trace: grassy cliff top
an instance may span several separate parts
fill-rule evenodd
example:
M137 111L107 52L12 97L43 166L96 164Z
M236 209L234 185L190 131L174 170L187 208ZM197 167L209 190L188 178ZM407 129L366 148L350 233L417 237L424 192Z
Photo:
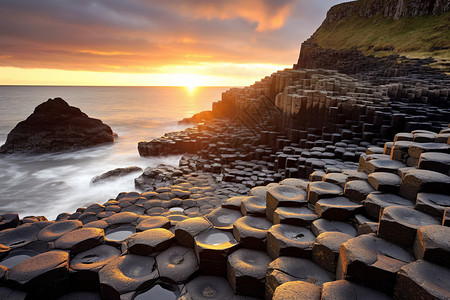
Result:
M342 50L351 49L357 49L368 55L381 56L386 56L394 54L403 55L410 58L421 58L432 57L437 60L437 67L445 67L450 61L450 11L436 16L430 14L426 15L402 17L396 20L391 17L385 17L381 12L369 17L362 16L359 14L350 14L345 16L334 21L326 20L312 37L312 41L318 44L321 48ZM327 19L333 18L328 16Z

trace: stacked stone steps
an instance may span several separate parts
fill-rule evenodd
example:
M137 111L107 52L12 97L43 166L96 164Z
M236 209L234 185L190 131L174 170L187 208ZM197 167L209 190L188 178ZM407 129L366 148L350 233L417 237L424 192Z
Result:
M281 299L292 293L301 298L312 295L324 298L347 299L350 291L361 297L374 297L378 299L413 299L417 296L444 299L450 297L450 287L447 280L450 270L448 238L450 234L446 209L450 200L449 190L450 178L442 173L413 167L402 168L403 163L390 158L381 147L368 147L365 156L361 156L361 170L328 173L317 171L310 176L311 181L293 178L254 188L235 197L213 175L191 173L184 175L182 169L166 166L146 170L142 176L150 180L148 192L123 193L101 205L95 204L71 214L61 214L54 223L35 216L19 220L17 216L2 216L6 229L0 230L0 237L2 262L24 250L31 250L30 258L10 268L3 268L5 283L0 289L4 293L14 293L17 297L68 294L67 283L77 290L87 289L100 292L104 299L132 298L142 294L151 296L153 288L164 287L188 298L212 293L220 297L249 297ZM414 199L401 197L401 185L409 184L408 177L423 178L413 172L433 172L440 175L428 177L420 184ZM408 139L427 142L447 133L444 129L439 135L423 132L397 134L396 141ZM400 177L399 187L381 188L379 174ZM248 171L250 164L233 163L237 170ZM29 277L30 266L36 277ZM143 266L148 272L135 271ZM435 185L445 184L440 191ZM434 186L433 194L427 189ZM226 154L232 149L223 148Z

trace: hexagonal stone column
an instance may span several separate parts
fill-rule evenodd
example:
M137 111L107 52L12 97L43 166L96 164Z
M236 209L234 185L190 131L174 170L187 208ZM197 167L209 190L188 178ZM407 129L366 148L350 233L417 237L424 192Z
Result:
M377 191L388 193L396 193L398 192L400 187L401 179L398 175L392 173L382 172L376 172L368 175L368 181L371 186Z
M392 173L396 174L398 169L401 168L406 167L406 165L399 161L394 160L380 159L373 159L369 161L367 161L364 165L364 170L366 174L370 174L374 172L385 172Z
M288 224L296 226L308 226L314 221L320 217L312 210L306 207L280 207L275 210L273 217L273 224Z
M70 263L71 277L71 286L76 289L78 287L79 290L99 290L99 280L98 273L100 269L117 258L121 253L117 248L103 244L80 253L73 257Z
M450 207L450 196L446 195L430 193L418 193L415 204L415 209L430 215L438 218L442 218L447 207Z
M307 258L311 257L312 246L315 239L315 236L309 229L286 224L277 224L270 228L267 233L267 253L274 259L280 256L289 256Z
M66 250L70 250L71 254L76 254L90 249L100 244L104 241L105 237L103 229L95 228L81 228L67 233L62 236L55 241L55 248L60 249Z
M419 162L418 168L421 169L429 170L441 173L446 175L450 175L450 154L444 153L429 152L427 153L422 153L420 157Z
M331 220L344 221L349 219L362 211L363 206L351 201L347 198L343 197L335 197L329 198L322 199L316 202L315 206L315 210L316 214L323 218Z
M233 235L235 239L239 242L241 246L245 248L260 249L266 249L267 231L272 227L272 223L271 223L265 218L259 218L250 216L246 216L237 220L233 225Z
M414 169L409 171L404 174L400 188L400 196L413 201L416 199L418 193L421 192L437 193L440 194L450 195L450 176L445 175L437 172L425 170L418 169Z
M321 291L322 291L321 287L314 284L302 281L291 281L282 284L276 288L272 300L293 300L297 299L314 300L321 300Z
M344 187L344 196L351 200L352 201L356 202L360 202L364 200L369 194L375 191L369 183L365 180L353 180L348 182L347 182Z
M9 247L11 250L22 247L36 241L38 233L43 229L33 224L25 224L19 227L5 229L0 232L0 244Z
M242 216L241 212L233 210L220 207L219 207L210 213L204 216L213 224L214 227L218 229L231 231L233 227L233 223L238 219L242 217Z
M306 196L306 192L300 188L295 187L291 186L276 186L267 190L266 199L266 215L269 220L273 222L274 214L275 210L279 207L301 207L307 204Z
M155 266L155 258L147 256L143 256L131 254L127 254L119 257L102 268L99 273L99 278L101 286L102 295L107 299L120 299L120 296L129 292L135 291L144 286L149 286L158 279L158 272Z
M214 228L204 231L195 237L195 251L202 273L210 275L224 276L226 273L227 256L238 249L239 245L236 241L231 233L227 231L222 231Z
M392 298L383 293L376 291L371 289L351 282L346 280L336 280L338 281L324 283L322 290L322 296L321 300L351 299L389 300L393 299Z
M242 200L241 205L241 211L242 215L246 216L249 215L257 217L265 217L266 215L266 202L265 198L262 198L254 196L249 196L251 197L246 197Z
M373 192L367 196L366 200L362 202L364 207L365 213L373 219L378 220L382 212L386 207L393 206L402 206L406 207L413 208L413 204L410 200L406 199L394 194L390 194L379 192Z
M186 283L185 288L186 286L185 292L180 299L218 299L216 300L225 299L234 299L238 297L234 293L230 285L227 280L223 277L209 276L199 276Z
M413 248L414 254L417 259L423 259L445 267L450 268L450 227L447 227L439 225L428 225L418 229Z
M343 189L339 186L335 184L327 182L319 181L315 182L311 182L308 186L307 190L308 196L308 200L311 204L315 204L318 200L326 198L330 198L342 195L343 193Z
M146 256L156 252L160 252L168 248L173 244L175 239L175 235L170 231L166 229L160 228L155 228L140 232L132 235L125 240L127 247L129 253L133 254Z
M316 237L312 249L312 260L324 269L333 273L335 273L339 254L340 245L345 242L354 237L345 233L337 232L325 232Z
M311 231L317 236L325 232L340 232L348 234L354 236L356 236L356 230L354 226L348 223L337 221L328 220L320 218L314 221L311 226Z
M318 266L310 260L301 258L289 257L285 256L283 257L279 257L269 264L266 275L266 284L265 289L266 295L266 299L271 299L277 287L284 283L292 281L302 281L314 284L321 287L325 282L334 281L334 275Z
M441 224L437 220L430 216L414 209L400 206L390 206L392 207L385 208L380 218L378 230L378 234L381 238L404 247L412 247L417 231L420 227L428 225L437 225Z
M156 260L158 267L159 272L161 279L171 282L179 284L186 282L190 278L198 271L199 267L196 256L194 250L189 248L178 246L173 246L162 252L156 256Z
M68 221L64 221L56 222L42 229L38 234L38 239L46 242L53 241L57 239L63 235L71 231L81 228L83 225L80 221L76 220L66 220Z
M194 218L190 218L182 221L178 223L175 227L175 238L178 244L182 246L193 248L194 246L194 237L200 233L208 229L212 228L212 224L206 219L202 217L196 217Z
M394 291L394 297L397 299L450 299L450 281L448 280L450 277L450 269L422 260L418 260L402 267L398 273Z
M402 248L377 237L373 234L365 234L349 240L341 245L339 259L336 274L336 279L346 279L371 288L390 294L394 286L396 274L402 266L414 260L410 253Z
M66 276L68 272L69 262L69 256L68 252L62 251L50 251L32 257L18 264L9 270L6 276L7 284L14 288L26 290L31 297L38 297L47 294L49 297L57 295L64 291L64 286L57 286Z
M269 264L272 260L265 252L247 249L239 249L228 256L227 271L227 278L233 290L236 294L256 297L260 297L264 296L265 276Z
M150 229L158 228L162 228L169 229L171 226L170 220L167 217L163 216L150 216L150 217L141 221L136 227L136 231L139 232L144 231Z

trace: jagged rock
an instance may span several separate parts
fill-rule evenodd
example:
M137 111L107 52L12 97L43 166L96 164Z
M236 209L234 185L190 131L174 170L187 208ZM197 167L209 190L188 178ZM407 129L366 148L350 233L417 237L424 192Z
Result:
M428 215L408 207L398 206L391 206L384 209L379 221L378 234L381 238L404 247L410 247L413 245L417 230L418 229L423 226L430 225L439 225L439 221Z
M117 168L113 170L111 170L93 178L91 181L92 184L96 184L100 182L127 175L132 173L139 172L143 172L142 168L135 166L131 166L133 167L121 168Z
M444 267L450 268L450 239L447 237L450 237L450 228L445 226L437 225L428 225L418 229L414 244L413 250L416 258L419 259L424 259Z
M173 246L162 252L156 256L156 260L158 267L159 272L161 279L180 284L186 282L199 268L194 250L187 248L179 246Z
M272 260L265 252L246 249L239 249L228 256L227 271L227 278L233 290L236 294L256 297L260 297L264 296L265 277L268 266Z
M354 237L345 233L337 232L324 232L317 236L313 244L312 251L312 260L324 269L333 273L335 273L339 254L340 245L345 242Z
M362 285L364 285L383 292L391 293L394 286L396 273L406 264L414 260L408 251L377 237L373 234L365 234L349 240L341 245L340 250L340 254L336 274L337 279L347 279Z
M394 297L398 299L450 299L450 281L447 279L450 278L450 270L432 263L422 260L418 260L404 266L400 269L396 278L394 293Z
M42 153L60 151L68 151L92 146L100 144L114 142L114 136L110 127L99 120L90 118L78 108L69 106L62 98L53 98L37 106L32 114L24 121L18 123L14 129L10 132L4 145L0 147L0 153Z
M322 289L318 286L314 284L302 281L291 281L282 284L276 288L272 300L293 300L297 299L312 300L321 300L321 293Z

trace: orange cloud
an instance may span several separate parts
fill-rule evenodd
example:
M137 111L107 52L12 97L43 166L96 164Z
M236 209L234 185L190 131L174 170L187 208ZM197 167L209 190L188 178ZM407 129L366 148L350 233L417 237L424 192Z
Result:
M254 0L238 1L240 0L216 1L200 1L194 3L178 2L172 7L185 15L190 15L196 18L205 18L209 20L216 18L223 20L231 20L237 18L242 18L252 22L257 23L256 31L261 32L273 30L281 28L289 17L294 6L295 2L291 0L266 1Z

